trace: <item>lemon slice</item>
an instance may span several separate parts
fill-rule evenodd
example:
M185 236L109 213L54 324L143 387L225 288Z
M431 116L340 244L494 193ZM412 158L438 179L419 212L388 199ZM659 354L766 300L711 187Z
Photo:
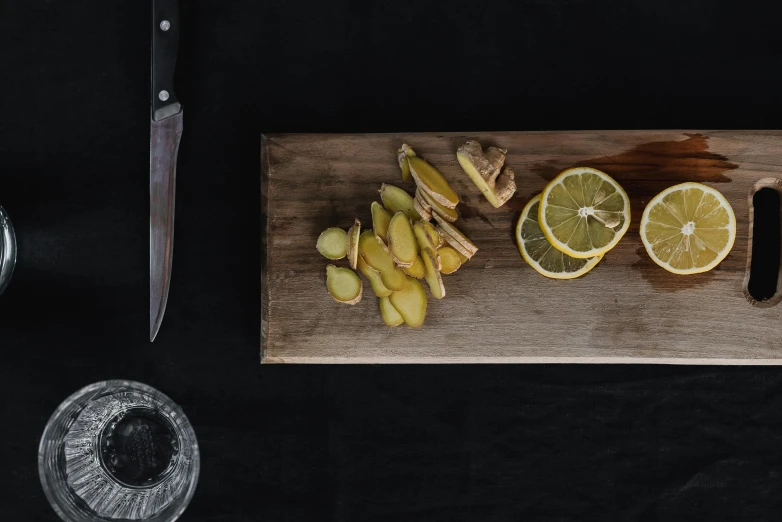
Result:
M570 279L578 277L590 271L599 261L601 257L595 257L587 259L574 258L554 248L543 233L538 222L539 203L542 196L538 195L529 201L523 210L517 224L516 231L516 237L518 246L523 259L539 273L547 277L557 279Z
M562 172L548 184L541 195L539 214L539 221L541 229L551 244L557 249L572 257L581 258L590 258L603 255L615 246L628 229L630 222L630 204L628 196L618 183L608 175L596 169L585 167L574 167Z
M656 263L671 272L678 274L693 274L711 270L727 256L734 244L736 232L736 222L735 215L730 204L720 192L708 186L698 183L689 182L670 187L653 198L645 208L640 225L640 236L649 255Z

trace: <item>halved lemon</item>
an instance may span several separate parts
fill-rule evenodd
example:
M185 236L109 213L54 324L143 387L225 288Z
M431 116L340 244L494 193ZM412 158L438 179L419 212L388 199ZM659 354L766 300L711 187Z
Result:
M585 167L574 167L562 172L548 184L541 195L539 210L539 224L548 241L557 249L575 258L590 258L603 255L614 247L626 232L630 223L630 202L626 193L614 179L597 169Z
M530 200L524 208L518 221L516 229L516 237L518 246L523 259L534 269L539 273L547 277L557 279L570 279L578 277L590 271L599 261L601 257L595 257L586 259L574 258L554 248L543 233L538 222L538 213L541 196L537 195Z
M736 218L731 206L724 196L714 188L699 183L689 182L670 187L653 198L645 208L640 225L640 235L647 252L653 261L670 272L678 274L693 274L711 270L727 256L734 244L736 232Z

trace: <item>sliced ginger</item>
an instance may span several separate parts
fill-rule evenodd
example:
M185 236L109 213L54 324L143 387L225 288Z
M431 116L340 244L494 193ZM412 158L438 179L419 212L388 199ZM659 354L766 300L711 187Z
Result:
M431 240L431 242L434 246L435 249L439 248L443 245L444 241L441 235L437 232L436 227L429 222L421 222L424 229Z
M393 305L388 297L381 297L379 300L379 305L381 313L381 316L385 324L391 327L395 327L404 323L404 319L397 309Z
M419 188L416 192L416 198L426 203L430 206L432 214L438 215L450 222L454 222L458 219L459 215L458 211L454 208L449 208L442 205L436 201L426 192Z
M333 227L327 229L321 233L317 241L316 247L319 253L328 259L333 260L343 259L347 253L347 233L342 229L337 227Z
M435 231L436 236L434 236L427 231L423 221L420 221L413 224L413 229L419 250L423 252L427 249L436 250L439 245L439 235Z
M404 323L412 327L421 327L426 317L427 295L420 279L426 279L432 297L443 299L446 293L442 275L454 273L477 252L478 248L452 224L458 219L458 196L439 171L417 155L409 145L403 144L397 155L404 182L414 179L416 186L415 196L396 186L383 184L379 192L383 204L376 201L371 204L372 230L362 230L358 218L347 232L338 228L326 229L317 240L317 249L323 256L334 260L346 257L351 267L360 271L370 283L373 293L378 297L381 316L386 326L395 327ZM469 142L459 149L459 160L466 172L470 166L491 190L486 196L495 207L507 201L513 193L505 195L513 183L513 173L508 169L499 174L503 165L505 151L493 148L483 151L479 145ZM328 265L327 270L327 290L337 302L354 305L361 300L363 293L362 279L351 269ZM480 158L498 171L490 171L481 163ZM492 195L500 199L490 200ZM467 167L462 161L469 160Z
M475 254L468 250L457 240L452 236L451 236L444 231L440 229L441 236L445 239L445 244L457 251L461 258L468 260Z
M458 195L455 193L441 173L431 165L419 157L416 156L407 158L410 166L411 174L416 183L421 190L426 192L436 201L448 208L455 208L459 202Z
M359 256L357 266L361 272L369 281L373 291L377 297L387 297L393 292L383 284L380 272L374 269L367 264L361 256Z
M414 204L413 197L401 188L392 185L382 184L380 191L381 199L385 208L392 214L402 211L411 219L420 221L421 217L415 209Z
M357 266L358 250L361 225L359 220L355 218L354 225L347 231L346 249L349 263L351 268L355 270Z
M361 301L363 286L361 280L353 270L346 268L341 268L334 265L327 265L327 276L326 285L331 296L338 302L350 305L354 305Z
M425 277L425 266L422 259L420 255L417 255L415 260L411 266L402 268L404 272L408 275L417 279L421 279Z
M411 267L416 258L418 251L418 246L408 217L401 211L395 214L391 220L388 228L387 239L387 245L393 259L396 264L401 267Z
M410 166L409 168L408 158L416 155L412 148L407 144L403 144L401 148L398 151L398 159L400 167L402 171L402 177L403 181L408 181L411 179Z
M421 252L426 271L425 278L430 288L430 291L435 298L442 299L445 295L445 290L438 265L439 265L438 258L436 258L433 249L427 248Z
M427 300L425 291L421 283L417 280L408 276L406 284L402 290L394 291L389 298L390 302L403 318L406 324L411 327L420 327L424 322L426 314Z
M478 248L452 224L444 220L437 220L441 235L443 235L446 242L450 244L454 249L470 258L478 251Z
M470 140L457 149L457 159L463 169L493 207L498 208L508 201L516 191L516 186L513 172L509 167L502 170L507 150L494 147L490 147L484 152L478 141Z
M460 267L462 263L459 253L450 246L438 248L437 253L441 262L441 272L444 274L450 274L456 272Z
M423 221L430 221L432 218L432 209L430 205L425 201L416 195L414 199L414 208L418 213Z
M402 270L395 265L391 255L382 243L371 230L366 230L361 234L359 242L359 254L370 267L380 272L381 278L384 285L390 290L395 291L403 289L405 285L406 275Z
M427 249L432 251L434 255L434 266L439 270L441 267L441 262L436 250L439 248L441 240L441 236L430 223L423 221L416 223L413 227L422 259L425 261L425 257L423 254Z
M457 241L447 234L443 233L447 245L456 250L460 257L468 261L474 255L467 250Z
M392 214L385 209L381 204L375 201L371 205L371 210L373 229L378 237L385 239L387 235L388 227L392 217Z

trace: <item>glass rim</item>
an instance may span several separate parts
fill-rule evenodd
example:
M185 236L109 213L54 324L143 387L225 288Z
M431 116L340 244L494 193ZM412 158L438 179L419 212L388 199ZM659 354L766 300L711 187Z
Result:
M0 205L0 295L2 295L9 283L15 267L17 254L16 241L15 233L12 224L8 215L4 208Z

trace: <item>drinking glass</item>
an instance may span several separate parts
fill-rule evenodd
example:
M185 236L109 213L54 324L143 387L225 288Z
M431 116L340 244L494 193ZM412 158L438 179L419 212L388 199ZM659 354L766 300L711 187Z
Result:
M56 410L46 426L40 443L38 461L40 478L47 498L55 511L65 522L127 521L168 522L176 520L186 508L195 490L200 468L199 448L192 426L180 408L168 397L150 386L133 381L111 380L89 385L70 396Z
M10 220L4 208L0 205L0 296L7 287L14 270L16 259L16 242L14 230Z

